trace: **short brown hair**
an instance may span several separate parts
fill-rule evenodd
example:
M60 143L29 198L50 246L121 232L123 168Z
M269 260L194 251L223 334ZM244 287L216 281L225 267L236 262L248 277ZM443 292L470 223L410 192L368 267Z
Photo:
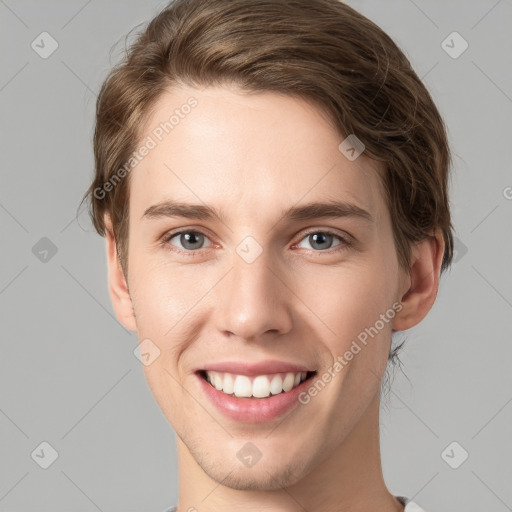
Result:
M429 93L401 50L377 25L347 5L337 0L176 0L163 9L147 26L129 48L124 58L110 73L103 84L97 102L94 141L95 177L83 199L90 198L90 212L95 228L101 235L105 234L104 214L110 215L123 271L127 272L129 174L105 192L104 184L110 183L134 151L142 136L141 131L152 107L169 86L183 84L202 88L211 85L235 84L248 91L272 91L304 98L327 111L343 138L353 133L365 144L365 155L384 164L383 183L392 222L399 263L406 268L410 265L411 243L430 237L435 229L441 228L445 244L442 271L452 262L453 239L448 196L448 175L451 159L444 123Z

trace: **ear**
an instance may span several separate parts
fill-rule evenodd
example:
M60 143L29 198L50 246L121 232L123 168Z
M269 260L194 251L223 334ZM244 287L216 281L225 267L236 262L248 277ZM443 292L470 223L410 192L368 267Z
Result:
M135 316L132 303L127 284L120 262L117 250L117 244L113 232L112 225L108 216L105 216L105 232L108 270L108 278L109 292L112 304L117 317L123 326L132 331L137 332Z
M434 304L438 291L441 267L445 245L441 230L437 229L433 235L416 244L413 248L409 276L405 279L401 292L402 296L401 303L403 307L396 315L393 320L392 328L397 331L409 329L421 322Z

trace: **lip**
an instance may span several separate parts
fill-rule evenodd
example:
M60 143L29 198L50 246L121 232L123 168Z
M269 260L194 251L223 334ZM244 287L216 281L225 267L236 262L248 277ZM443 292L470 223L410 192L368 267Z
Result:
M276 360L266 360L256 363L252 363L232 361L219 362L215 363L210 363L205 366L196 369L196 372L203 370L217 371L239 375L251 376L266 375L276 373L286 373L290 372L294 373L303 372L313 372L315 370L302 365Z
M199 385L201 389L219 412L229 419L245 423L262 423L277 419L301 404L298 398L301 392L305 391L311 384L312 375L297 386L289 391L280 393L266 398L258 398L236 397L233 395L228 395L218 390L205 380L200 371L194 373L199 381ZM295 371L308 371L306 369Z

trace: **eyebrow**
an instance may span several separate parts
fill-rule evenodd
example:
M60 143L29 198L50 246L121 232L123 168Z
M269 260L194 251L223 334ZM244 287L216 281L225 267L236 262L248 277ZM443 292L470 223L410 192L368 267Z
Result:
M357 217L368 221L373 222L373 217L368 211L354 204L341 201L332 201L328 202L314 202L303 205L292 207L282 213L282 218L292 221L300 221L324 218ZM141 218L178 217L201 220L217 220L224 223L225 217L222 212L213 207L208 205L185 203L166 200L148 207L144 212Z

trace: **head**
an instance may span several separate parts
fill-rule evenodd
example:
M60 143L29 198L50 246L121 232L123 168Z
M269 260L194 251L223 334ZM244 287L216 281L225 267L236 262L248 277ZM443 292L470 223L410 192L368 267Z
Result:
M448 197L449 148L444 124L434 102L403 53L380 28L348 6L335 0L176 0L152 20L104 82L98 98L94 142L96 174L88 192L94 226L107 240L110 297L119 320L159 349L159 357L144 369L151 389L162 410L203 469L212 477L224 478L242 438L259 440L261 450L279 454L261 473L241 474L230 485L269 488L268 473L281 476L280 485L296 481L345 439L377 395L389 363L398 354L392 348L392 333L409 329L424 318L435 300L440 275L451 263L453 242ZM327 373L335 374L320 391L304 394L301 406L293 410L271 437L266 423L228 422L230 435L205 410L197 373L210 361L247 360L258 362L269 358L301 364L316 372L310 385ZM328 203L330 208L311 207L312 203ZM315 426L303 420L315 416Z

